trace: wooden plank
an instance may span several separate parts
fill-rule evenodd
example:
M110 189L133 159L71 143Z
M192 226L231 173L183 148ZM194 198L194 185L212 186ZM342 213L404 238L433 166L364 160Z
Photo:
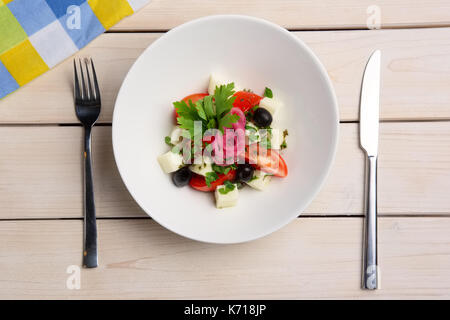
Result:
M450 42L450 28L405 30L297 32L295 34L309 45L323 62L333 82L339 102L341 121L354 121L358 119L360 85L365 64L371 52L376 48L380 48L383 53L381 116L382 120L450 119ZM0 101L0 123L73 123L78 122L74 113L72 91L72 61L68 60L11 95ZM127 72L135 60L145 48L161 35L159 34L126 33L128 34L104 34L79 53L79 56L92 56L95 60L102 91L102 107L101 122L111 122L114 102L121 84Z
M450 119L450 52L450 28L436 29L357 31L352 32L340 31L330 32L326 34L322 32L306 32L298 34L317 54L325 66L333 83L339 103L341 120L359 120L359 100L362 75L369 56L376 49L381 49L382 55L381 80L382 78L380 116L382 120L425 120Z
M53 69L0 101L0 123L77 123L73 102L73 62L70 58ZM161 35L157 34L124 34L120 35L110 34L103 34L78 53L78 57L92 56L94 60L101 90L102 108L100 122L111 122L114 102L122 82L129 69L137 58L148 45Z
M381 27L386 28L450 25L450 7L448 1L442 0L380 0L376 1L370 0L350 0L337 2L332 0L313 1L283 0L219 0L215 1L205 0L152 0L150 4L134 15L124 20L111 30L166 30L193 19L214 14L241 14L254 16L266 19L291 29L338 29L367 28L367 21L373 11L368 7L378 5L381 21Z
M21 218L66 218L82 216L82 192L83 188L82 175L82 127L59 127L55 126L33 127L14 127L0 127L0 144L3 152L0 156L0 170L1 174L0 187L0 218L16 219ZM113 156L111 140L111 127L95 127L93 134L93 148L96 207L98 216L145 216L126 190L118 173Z
M65 218L82 217L82 182L81 151L82 131L81 127L61 127L49 126L29 127L14 126L0 128L0 209L0 219L39 218ZM382 123L381 128L379 174L379 212L384 215L395 214L450 214L450 199L447 194L450 187L450 148L450 122L423 123ZM357 124L341 123L339 148L334 167L324 188L304 213L315 215L359 215L363 214L364 156L359 148ZM135 203L124 187L114 162L111 144L111 128L103 126L94 128L93 146L94 150L94 166L97 212L100 217L141 217L146 216Z
M373 292L360 290L362 218L301 218L273 234L262 239L247 243L234 245L214 245L191 241L169 232L151 220L99 220L99 269L81 269L81 290L68 290L65 283L70 275L65 272L70 265L80 266L81 261L82 221L0 221L0 299L82 299L116 298L123 299L141 298L152 299L256 299L340 298L345 299L384 299L388 298L429 299L450 299L450 278L448 272L450 265L450 218L379 218L379 248L381 275L381 290Z

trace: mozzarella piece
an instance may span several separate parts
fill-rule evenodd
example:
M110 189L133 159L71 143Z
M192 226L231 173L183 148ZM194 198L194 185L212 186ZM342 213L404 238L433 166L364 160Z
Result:
M267 186L271 180L272 176L264 172L259 170L255 170L254 175L254 179L248 182L246 182L249 186L257 190L263 191Z
M247 127L250 129L246 129L246 134L247 132L248 131L251 131L253 129L257 131L258 129L258 127L253 123L249 121L247 122L246 123L246 127Z
M164 154L159 156L157 159L160 166L162 170L166 173L170 173L178 170L183 164L183 158L181 154L172 152L173 151L168 151L168 152Z
M210 79L208 90L209 95L214 95L216 87L224 84L222 80L220 80L218 76L214 74L211 74Z
M226 194L224 194L220 193L219 189L225 188L225 185L218 186L215 191L216 207L220 209L220 208L224 208L236 206L237 204L239 192L236 184L233 185L235 186L234 190L230 191Z
M271 133L271 148L274 149L279 150L281 145L283 141L282 131L276 128L272 128Z
M214 95L216 86L225 85L226 85L235 81L230 81L221 76L219 76L216 74L211 74L210 79L208 90L209 95ZM237 88L236 83L235 84L235 91L239 91Z
M172 131L170 135L170 141L173 145L177 145L180 141L180 139L182 136L183 129L178 126L175 126Z
M247 122L245 126L249 128L245 130L246 140L246 144L251 144L256 143L261 141L261 137L258 129L253 123L249 122Z
M190 166L189 167L190 170L195 173L199 175L206 176L206 173L210 172L214 172L213 171L211 163L203 163L201 164L194 164Z
M283 105L280 101L277 100L272 98L264 97L260 102L260 107L267 109L272 115L273 117L276 113L278 109L279 110Z

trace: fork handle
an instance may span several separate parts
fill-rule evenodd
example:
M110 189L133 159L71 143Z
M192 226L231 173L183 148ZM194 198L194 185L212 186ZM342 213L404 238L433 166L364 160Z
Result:
M93 178L91 156L91 134L92 126L85 126L84 149L83 157L84 161L84 172L85 170L84 179L84 245L83 256L83 265L87 268L94 268L98 266L97 245L97 235L96 216L94 198Z
M364 227L364 240L363 257L362 288L365 289L373 290L378 288L378 273L377 250L377 156L368 156L366 163L366 196L365 205L366 213Z

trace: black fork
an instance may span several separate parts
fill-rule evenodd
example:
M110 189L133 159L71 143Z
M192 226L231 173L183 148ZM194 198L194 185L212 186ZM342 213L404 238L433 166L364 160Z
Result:
M74 86L75 108L76 114L84 129L84 151L83 155L85 172L84 179L85 184L84 191L84 231L83 254L83 266L89 268L94 268L98 266L97 245L97 231L93 184L93 180L91 156L91 134L92 128L99 116L101 108L100 92L94 66L92 59L85 58L84 61L78 59L79 71L75 59L74 62Z

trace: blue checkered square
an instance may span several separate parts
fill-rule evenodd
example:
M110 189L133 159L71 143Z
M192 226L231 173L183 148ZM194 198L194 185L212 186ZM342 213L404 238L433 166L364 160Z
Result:
M1 61L0 62L0 98L2 98L12 92L18 89L19 85L8 71Z
M47 4L45 0L15 0L7 4L8 7L13 14L21 25L27 34L29 36L56 20L56 16Z
M85 0L46 0L47 4L51 8L58 19L67 14L67 9L71 6L73 5L80 6L87 1Z
M74 18L73 13L65 15L59 18L60 23L72 39L76 46L80 49L87 45L91 41L104 32L105 30L87 2L85 2L79 7L80 11L79 16L81 17L80 22L80 28L74 28L71 24L72 19Z

